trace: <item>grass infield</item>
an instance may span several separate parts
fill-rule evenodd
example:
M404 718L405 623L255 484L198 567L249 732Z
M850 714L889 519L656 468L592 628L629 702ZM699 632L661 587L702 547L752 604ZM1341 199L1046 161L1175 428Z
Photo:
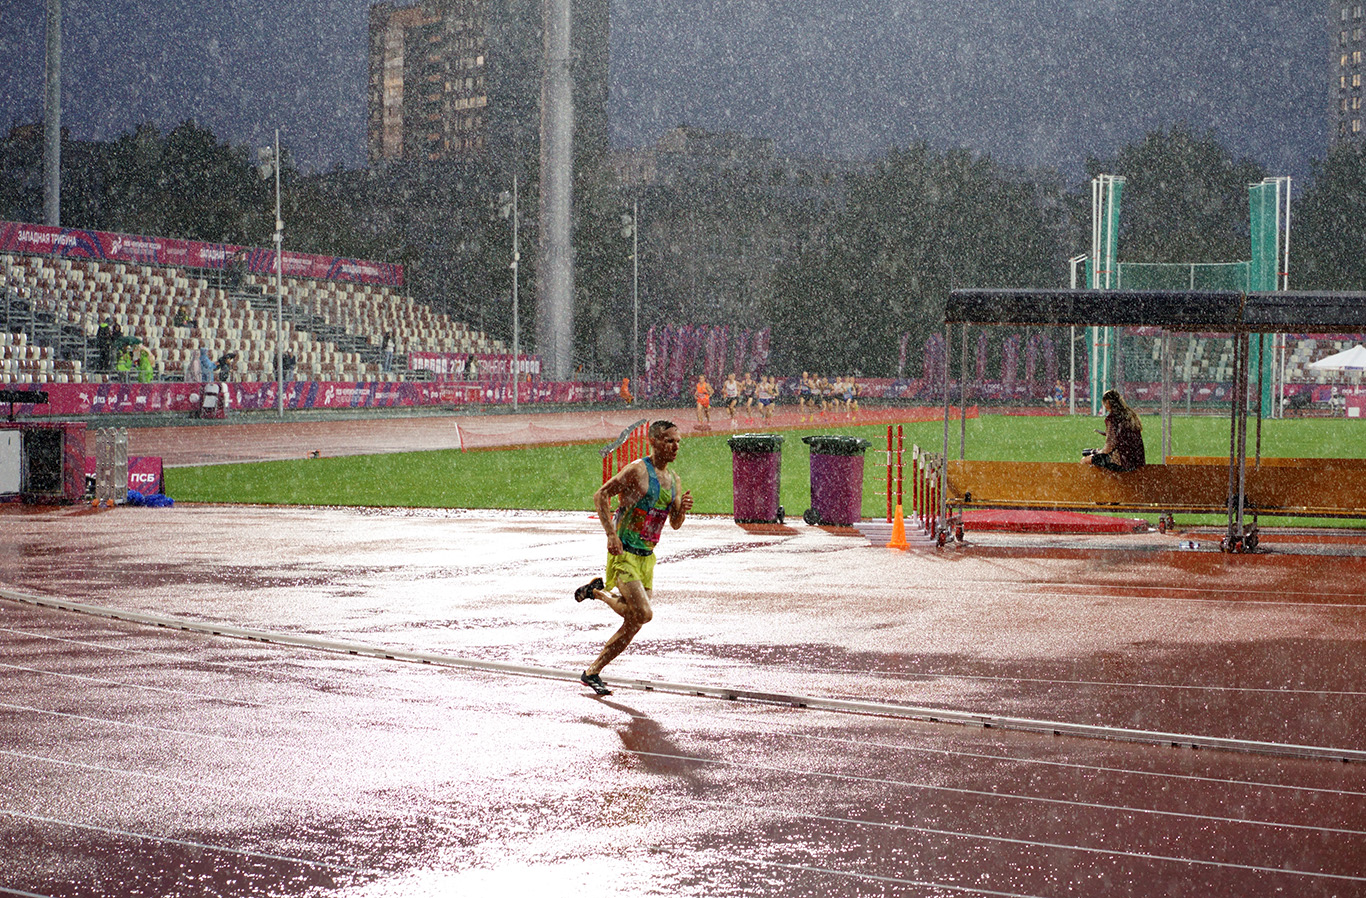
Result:
M166 493L179 501L224 503L555 510L591 510L591 495L601 481L601 444L468 451L436 451L177 468L166 470ZM991 415L967 421L967 458L1031 461L1079 461L1080 449L1102 445L1101 418ZM863 513L867 518L885 515L886 425L846 426L834 421L824 427L783 431L780 498L789 520L798 520L810 503L808 449L800 437L811 434L841 434L860 437L872 443L865 456ZM1270 457L1366 457L1366 422L1337 419L1289 419L1262 422L1262 455ZM694 435L686 433L675 469L694 496L696 514L732 514L731 452L726 442L731 431ZM1230 443L1227 417L1175 417L1172 423L1172 454L1228 457ZM907 451L914 443L935 453L943 450L943 423L928 422L903 425ZM1161 424L1157 416L1147 416L1144 434L1149 459L1161 459ZM960 425L956 419L950 425L950 458L958 455ZM1249 456L1255 451L1255 431L1249 432Z

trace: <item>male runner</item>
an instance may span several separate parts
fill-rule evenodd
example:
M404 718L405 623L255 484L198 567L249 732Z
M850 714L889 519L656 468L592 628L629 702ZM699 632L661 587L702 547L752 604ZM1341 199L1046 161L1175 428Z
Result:
M653 551L666 521L677 530L694 504L690 492L680 492L680 478L666 467L676 458L681 440L679 430L671 421L653 421L648 432L650 454L627 465L594 493L594 504L607 537L608 558L604 580L598 577L574 591L576 602L591 598L601 600L624 619L593 663L582 672L580 680L600 696L612 694L599 676L604 667L627 647L643 625L652 619L651 598L655 558ZM613 521L610 504L612 495L620 497L620 504Z
M740 384L735 374L731 372L723 385L723 394L732 428L736 427L736 411L740 397Z

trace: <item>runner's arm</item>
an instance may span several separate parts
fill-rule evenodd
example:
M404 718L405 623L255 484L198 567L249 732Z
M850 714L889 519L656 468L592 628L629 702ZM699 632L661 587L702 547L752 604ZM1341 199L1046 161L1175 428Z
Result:
M684 522L686 515L693 507L693 501L690 491L685 491L678 497L670 508L669 515L670 526L674 529L679 529ZM677 486L681 486L681 482L676 481Z
M616 496L621 497L621 501L628 504L637 501L648 490L648 476L641 461L637 460L629 464L606 482L594 493L593 500L600 522L608 538L608 554L617 555L623 551L620 540L612 520L611 497ZM645 479L645 488L641 487L641 479Z

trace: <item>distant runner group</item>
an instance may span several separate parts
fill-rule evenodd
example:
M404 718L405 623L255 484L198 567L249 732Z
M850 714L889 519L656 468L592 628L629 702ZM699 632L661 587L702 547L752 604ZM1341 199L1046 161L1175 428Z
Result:
M837 377L834 381L804 372L794 388L802 421L815 421L818 415L843 412L852 415L858 411L861 389L853 376ZM750 372L741 379L732 372L721 387L721 397L733 427L742 412L747 421L755 420L754 406L757 401L759 420L770 420L782 390L782 385L774 376L763 376L756 380ZM694 387L697 423L704 426L710 425L712 400L716 389L700 374Z

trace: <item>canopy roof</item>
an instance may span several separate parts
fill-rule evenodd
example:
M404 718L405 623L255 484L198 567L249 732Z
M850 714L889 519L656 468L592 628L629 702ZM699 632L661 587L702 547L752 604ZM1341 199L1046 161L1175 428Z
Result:
M1352 347L1309 364L1310 368L1318 370L1361 370L1366 369L1366 347L1361 344L1357 344Z
M1163 291L1032 289L957 289L950 294L945 313L945 323L1002 324L1052 326L1149 326L1181 331L1257 332L1306 331L1366 331L1366 294L1293 291L1245 293L1233 291Z

